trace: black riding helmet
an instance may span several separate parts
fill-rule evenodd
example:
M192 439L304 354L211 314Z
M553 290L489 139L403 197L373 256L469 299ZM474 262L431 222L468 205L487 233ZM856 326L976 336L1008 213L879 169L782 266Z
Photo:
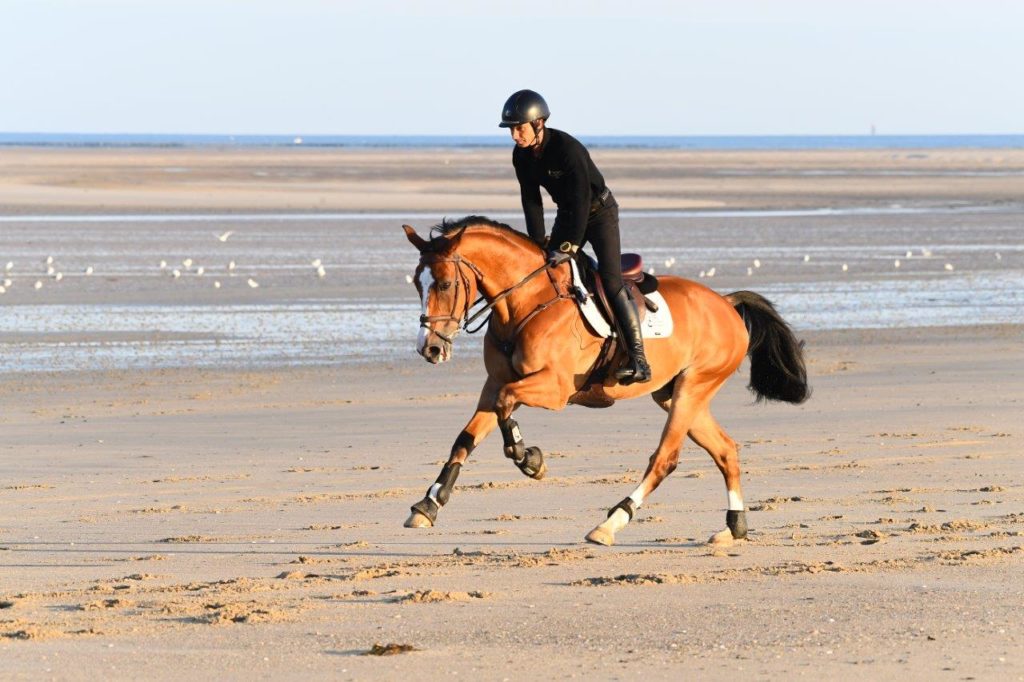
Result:
M535 91L525 89L513 93L504 104L502 111L502 119L498 127L508 128L542 119L546 119L551 115L547 104L543 97Z

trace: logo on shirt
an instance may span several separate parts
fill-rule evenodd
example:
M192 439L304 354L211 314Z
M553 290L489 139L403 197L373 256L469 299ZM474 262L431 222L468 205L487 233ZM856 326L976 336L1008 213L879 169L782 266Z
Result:
M560 170L548 170L547 173L551 178L555 179L559 179L564 175L564 171Z

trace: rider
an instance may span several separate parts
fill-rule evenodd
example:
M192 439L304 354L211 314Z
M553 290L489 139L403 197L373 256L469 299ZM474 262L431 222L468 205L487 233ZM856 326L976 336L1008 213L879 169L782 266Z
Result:
M637 307L622 280L618 205L585 147L569 134L545 125L551 111L542 96L531 90L520 90L510 96L503 107L500 127L509 128L516 146L513 152L513 163L520 186L522 203L528 232L532 239L547 250L547 265L554 267L568 260L587 242L593 246L605 291L612 304L631 364L616 372L616 377L624 384L650 381L651 371L645 356ZM546 241L541 187L545 187L557 206L557 212L550 239Z

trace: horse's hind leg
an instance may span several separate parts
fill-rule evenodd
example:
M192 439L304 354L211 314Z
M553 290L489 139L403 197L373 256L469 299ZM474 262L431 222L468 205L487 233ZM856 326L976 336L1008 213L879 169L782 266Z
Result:
M717 533L709 540L714 544L728 544L734 539L745 539L747 534L747 527L743 499L740 482L740 468L737 444L725 432L711 415L709 410L706 409L696 416L690 428L689 435L694 442L708 452L723 475L727 489L728 507L726 519L727 529Z
M684 381L677 381L668 410L669 414L658 448L651 457L643 479L640 484L630 495L609 511L608 518L586 535L586 540L598 544L613 545L615 535L629 523L642 503L677 466L680 449L696 411L702 408L708 398L700 388L684 388Z
M440 474L423 499L411 507L411 514L405 523L405 527L432 527L440 509L449 499L462 465L472 451L497 425L497 419L493 406L499 385L488 378L481 393L476 412L456 439L452 447L449 459L443 467Z

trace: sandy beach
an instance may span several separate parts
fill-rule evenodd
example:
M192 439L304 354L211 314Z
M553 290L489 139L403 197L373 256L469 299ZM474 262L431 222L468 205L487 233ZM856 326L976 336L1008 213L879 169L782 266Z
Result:
M623 233L659 272L698 278L722 293L746 287L780 300L806 346L813 398L802 406L751 404L746 363L712 405L718 419L740 444L751 538L723 549L706 543L724 525L725 487L708 455L688 442L678 467L611 547L588 546L582 538L637 483L665 420L662 411L646 397L605 410L519 411L523 432L549 454L547 479L527 480L504 458L496 435L475 450L434 529L406 530L401 524L436 476L484 381L477 338L458 338L453 362L435 368L414 354L417 297L405 280L417 259L398 228L478 212L522 225L508 150L168 149L0 149L0 265L13 261L1 313L0 472L0 660L7 679L422 679L819 679L1024 680L1024 429L1024 329L1017 314L1024 261L1024 150L711 152L605 149L593 153L623 207ZM61 281L46 272L48 255L68 273ZM316 277L312 259L322 259L328 276Z

